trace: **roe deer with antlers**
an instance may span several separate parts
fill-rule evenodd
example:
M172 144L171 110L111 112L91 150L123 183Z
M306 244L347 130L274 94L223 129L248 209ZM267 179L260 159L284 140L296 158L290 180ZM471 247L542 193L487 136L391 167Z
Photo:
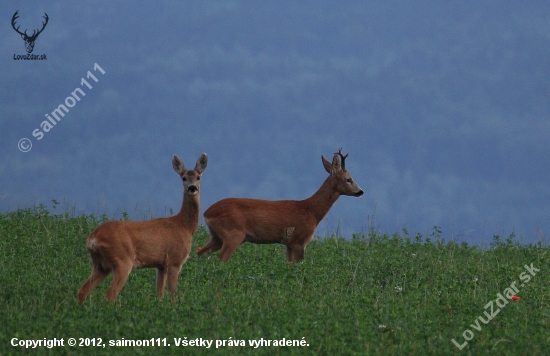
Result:
M183 202L179 213L175 216L147 221L109 221L101 225L88 236L86 246L93 264L91 275L84 283L78 293L79 302L83 303L90 292L113 271L113 278L105 296L107 300L114 301L126 282L128 276L133 269L140 268L156 268L156 287L159 298L163 298L166 281L168 290L172 295L172 300L175 301L179 273L190 252L192 238L198 226L200 177L207 165L207 157L204 153L198 158L194 170L186 170L183 163L175 154L172 158L173 168L183 181L184 190L183 195Z
M222 262L226 262L238 246L245 242L264 244L278 243L286 246L288 261L303 261L305 246L312 240L315 229L320 222L340 195L360 197L364 193L353 180L345 167L345 159L349 154L342 155L341 148L335 153L331 164L322 156L323 165L329 175L317 192L307 199L299 201L289 200L273 201L239 198L229 198L216 202L204 212L204 219L210 234L210 239L207 244L198 251L199 256L209 251L216 251L220 249L219 257Z

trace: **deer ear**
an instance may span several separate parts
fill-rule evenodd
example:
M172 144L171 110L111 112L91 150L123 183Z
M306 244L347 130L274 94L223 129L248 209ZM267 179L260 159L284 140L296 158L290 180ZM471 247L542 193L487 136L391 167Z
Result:
M322 159L323 165L328 174L332 174L332 166L330 162L322 155Z
M174 154L172 158L172 163L174 171L180 175L186 170L183 163L178 157L178 156Z
M332 161L332 170L333 172L337 172L337 171L341 170L341 164L337 154L335 154Z
M203 153L198 159L196 163L195 170L196 171L200 174L206 169L207 165L207 161L208 161L206 153Z

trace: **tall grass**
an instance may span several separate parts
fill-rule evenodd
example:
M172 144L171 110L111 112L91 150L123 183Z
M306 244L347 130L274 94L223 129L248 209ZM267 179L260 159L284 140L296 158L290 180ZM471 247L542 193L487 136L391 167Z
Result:
M73 212L52 212L40 206L32 209L20 209L0 215L0 354L204 354L379 355L449 355L454 354L547 355L550 348L550 248L541 244L521 245L510 235L504 242L498 235L487 249L442 240L437 226L431 235L383 234L370 229L366 235L355 234L350 241L339 237L316 238L308 245L304 262L292 264L286 263L284 246L243 244L225 265L220 263L215 254L199 258L193 252L207 241L207 232L201 226L193 239L193 251L180 273L176 304L168 298L160 301L156 297L154 269L133 270L115 304L109 303L104 299L110 277L91 293L83 306L77 304L76 292L90 272L91 264L85 248L86 236L108 217L92 215L74 216ZM520 301L509 301L493 319L478 330L471 327L480 315L484 318L485 307L507 288L515 281ZM28 349L10 346L13 339L64 339L64 347ZM109 340L165 339L170 346L126 347L108 346ZM248 340L305 340L309 346L249 346ZM213 340L212 348L175 346L174 338ZM79 338L101 338L105 347L67 346L67 339L73 337L79 342ZM521 275L531 264L540 270L522 287ZM217 340L235 341L244 340L247 346L215 346ZM463 345L466 328L474 334L461 351L451 340Z

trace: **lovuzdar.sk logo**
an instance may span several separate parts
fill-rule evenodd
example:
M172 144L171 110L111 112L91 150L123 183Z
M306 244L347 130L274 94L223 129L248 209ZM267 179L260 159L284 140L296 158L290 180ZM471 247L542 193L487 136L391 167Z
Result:
M49 18L46 12L43 16L45 20L42 24L42 28L39 30L37 29L33 31L32 35L28 36L26 28L24 32L19 31L20 26L16 26L16 21L18 17L19 19L18 11L16 11L13 16L11 22L13 29L19 34L25 42L25 47L28 54L20 55L14 54L14 60L46 60L47 58L46 54L38 55L32 54L35 45L35 41L42 32L46 26L48 22Z

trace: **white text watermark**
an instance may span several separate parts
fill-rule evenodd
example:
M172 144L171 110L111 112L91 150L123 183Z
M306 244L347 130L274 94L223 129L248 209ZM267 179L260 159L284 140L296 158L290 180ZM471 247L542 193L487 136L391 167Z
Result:
M50 113L45 114L47 120L42 121L39 128L32 131L32 135L38 141L44 138L45 133L49 132L56 124L60 122L63 117L69 112L70 108L72 108L87 94L79 87L76 87L71 93L60 105ZM30 139L26 138L21 138L18 143L18 147L21 152L29 152L32 147L32 143ZM81 78L80 86L91 90L94 87L84 78ZM100 80L89 70L85 78L92 80L96 83ZM94 63L93 71L104 75L105 71L96 63Z
M520 300L515 294L520 292L516 286L516 282L512 282L509 287L505 289L502 293L498 293L496 299L491 301L485 305L484 309L487 309L484 313L486 318L480 315L475 319L474 323L470 324L471 328L480 332L482 329L482 324L487 325L501 310L505 306L509 303L509 300ZM540 269L533 266L532 262L530 266L526 265L524 267L527 271L520 274L521 283L520 287L524 287ZM467 328L462 335L465 340L461 345L454 339L451 340L454 345L460 350L462 350L474 336L474 332ZM495 310L495 303L497 307Z

